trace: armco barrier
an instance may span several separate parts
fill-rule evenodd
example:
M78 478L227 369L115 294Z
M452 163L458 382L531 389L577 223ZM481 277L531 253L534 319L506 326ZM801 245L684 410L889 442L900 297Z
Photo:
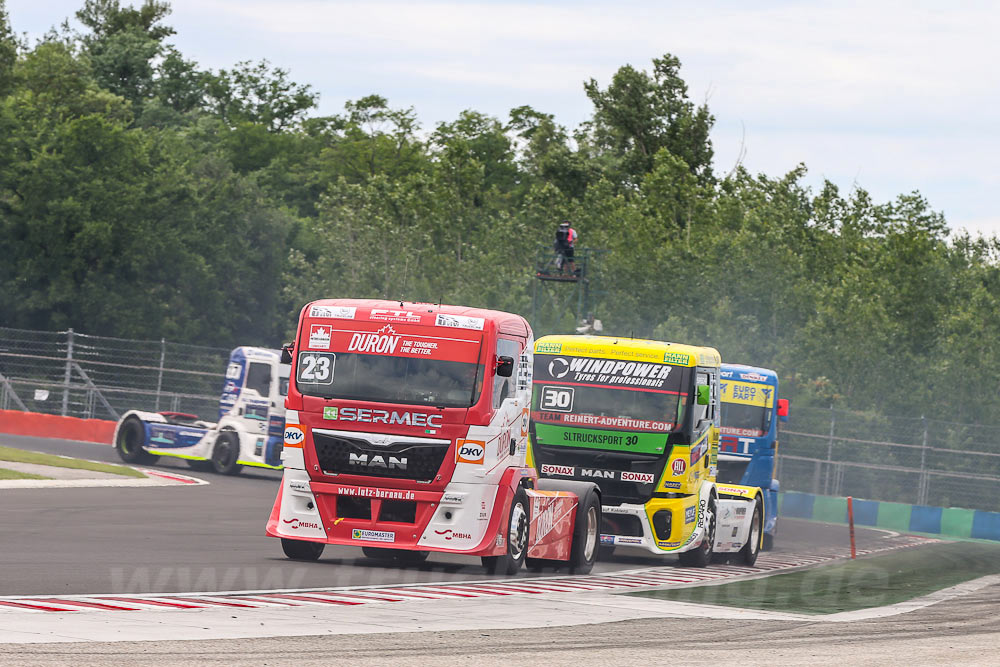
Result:
M12 410L0 410L0 433L103 443L111 444L116 422L106 420L86 419Z
M929 533L955 537L1000 540L1000 513L958 508L946 508L865 500L854 498L853 505L855 524L906 532ZM847 523L847 498L793 492L779 493L779 516L807 519L833 523Z

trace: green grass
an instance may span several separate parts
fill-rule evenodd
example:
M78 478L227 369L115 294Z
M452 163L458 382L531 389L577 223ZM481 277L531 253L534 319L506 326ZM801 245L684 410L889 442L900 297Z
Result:
M0 468L0 480L32 479L39 480L45 480L50 478L39 475L28 473L24 473L16 471Z
M130 468L116 465L93 462L54 455L0 446L0 461L6 461L37 464L65 468L78 469L117 474L124 476L142 478L146 476L137 470Z
M973 579L1000 572L1000 545L971 542L947 542L902 550L888 554L807 570L721 585L637 592L630 595L686 602L810 614L827 614L893 604L917 597Z

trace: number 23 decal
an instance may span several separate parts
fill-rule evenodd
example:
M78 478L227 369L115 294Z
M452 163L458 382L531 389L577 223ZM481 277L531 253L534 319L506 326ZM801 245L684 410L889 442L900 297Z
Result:
M335 353L301 352L298 357L297 364L297 381L304 384L333 384L334 368L336 357Z

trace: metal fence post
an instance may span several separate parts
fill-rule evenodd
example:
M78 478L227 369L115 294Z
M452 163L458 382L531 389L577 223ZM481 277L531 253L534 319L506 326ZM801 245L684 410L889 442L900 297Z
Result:
M73 357L73 344L74 332L72 328L69 328L67 334L67 351L64 378L64 382L61 412L61 416L67 416L68 412L68 408L69 392L71 377Z
M927 505L929 479L926 470L926 455L928 443L928 421L924 415L921 415L923 430L921 455L920 466L920 479L918 487L918 493L917 504L922 505Z
M826 473L824 479L824 494L828 494L831 480L830 479L832 464L832 449L834 440L835 418L834 406L831 403L830 410L830 426L828 446L828 451L826 469Z
M157 388L154 411L159 412L159 408L165 359L165 338L161 338L161 352L158 375Z

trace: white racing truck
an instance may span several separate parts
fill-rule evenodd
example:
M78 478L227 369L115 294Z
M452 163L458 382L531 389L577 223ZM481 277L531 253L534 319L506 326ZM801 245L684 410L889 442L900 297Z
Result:
M218 423L202 421L196 415L174 412L150 412L131 410L120 419L115 430L113 442L122 460L129 463L151 463L161 455L185 459L192 468L236 475L243 466L280 469L285 421L284 403L289 381L289 365L280 363L280 351L254 347L238 347L231 352L220 401Z

